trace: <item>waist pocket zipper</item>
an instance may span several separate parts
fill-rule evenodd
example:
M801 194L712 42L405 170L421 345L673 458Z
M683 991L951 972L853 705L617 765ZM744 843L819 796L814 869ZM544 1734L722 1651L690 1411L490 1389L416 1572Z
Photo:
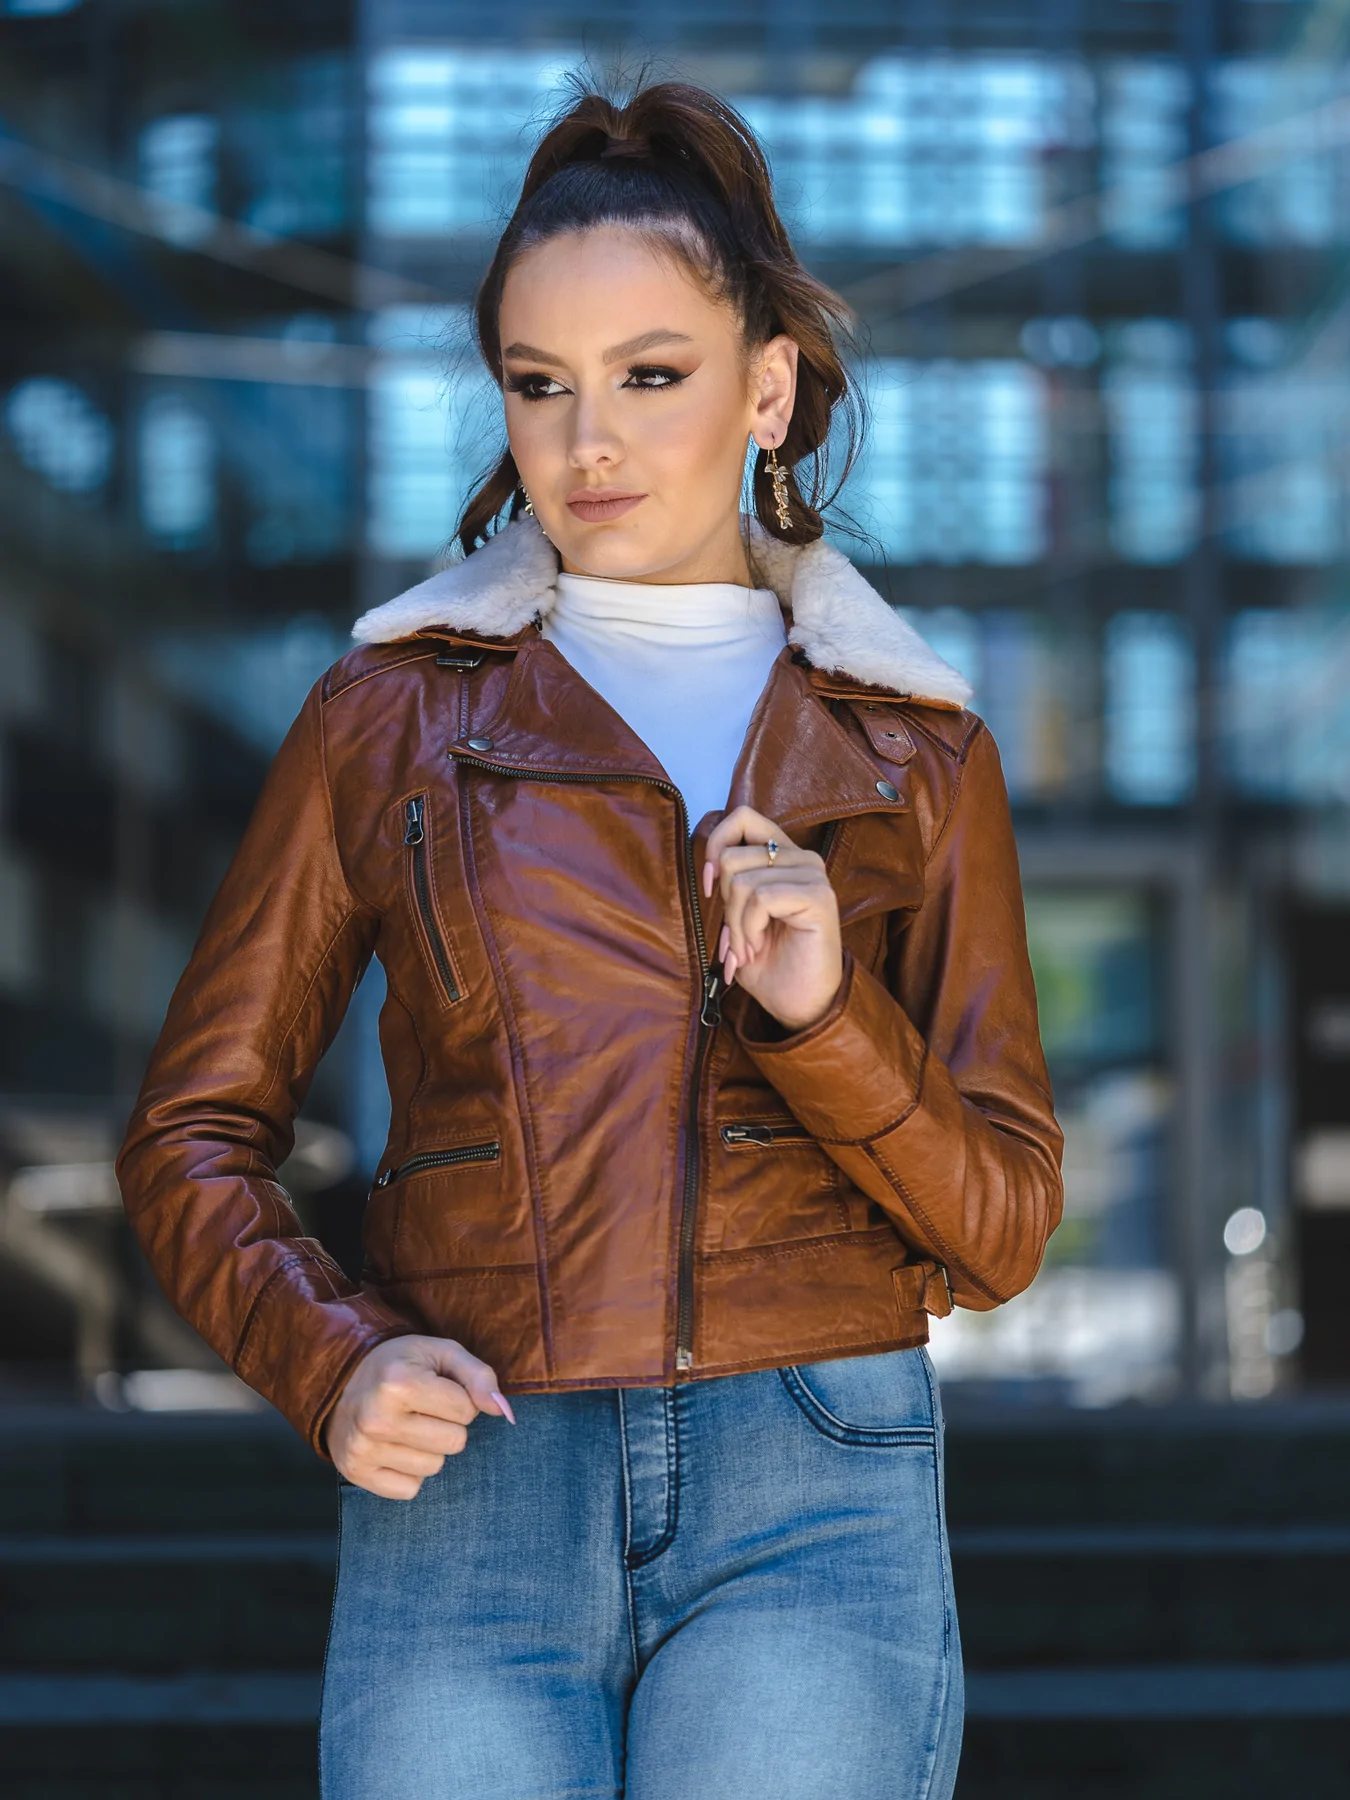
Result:
M766 1123L752 1122L723 1125L719 1130L723 1143L730 1147L739 1146L772 1147L775 1143L812 1141L810 1132L796 1120L780 1123Z
M410 849L413 892L420 922L445 998L451 1003L458 1002L461 994L432 900L428 860L426 796L418 796L405 802L405 846Z
M373 1184L375 1189L383 1189L404 1178L421 1172L462 1164L496 1162L500 1155L500 1142L493 1140L414 1155L400 1164L390 1167L378 1176Z

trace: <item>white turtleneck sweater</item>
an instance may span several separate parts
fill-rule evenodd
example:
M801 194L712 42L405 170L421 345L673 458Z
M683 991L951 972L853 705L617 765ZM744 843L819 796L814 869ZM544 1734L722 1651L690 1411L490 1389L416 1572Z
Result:
M555 604L543 621L543 634L649 747L684 797L691 830L709 810L725 810L731 778L751 716L772 665L787 640L783 616L774 592L726 583L662 585L560 573Z

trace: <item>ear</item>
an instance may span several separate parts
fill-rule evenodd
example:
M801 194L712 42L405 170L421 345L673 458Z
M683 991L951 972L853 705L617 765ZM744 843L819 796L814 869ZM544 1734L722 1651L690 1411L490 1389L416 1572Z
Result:
M751 434L760 447L766 449L780 445L786 437L795 402L799 348L794 339L780 333L760 347L751 375L750 394L752 411Z

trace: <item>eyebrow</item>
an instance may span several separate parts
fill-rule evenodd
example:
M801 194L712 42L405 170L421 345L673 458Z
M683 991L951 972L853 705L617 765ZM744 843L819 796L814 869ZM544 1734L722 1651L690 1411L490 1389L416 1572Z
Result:
M607 363L618 361L659 344L693 342L688 334L665 328L655 328L603 351L602 360ZM564 359L537 347L521 342L515 342L501 351L504 358L534 361L557 367L564 367Z

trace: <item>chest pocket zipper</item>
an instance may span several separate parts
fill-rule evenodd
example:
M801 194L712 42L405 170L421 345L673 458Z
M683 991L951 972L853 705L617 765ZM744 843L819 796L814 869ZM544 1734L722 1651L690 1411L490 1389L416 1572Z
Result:
M412 887L421 927L446 1000L452 1004L462 997L435 909L430 884L426 796L418 796L405 802L405 845L410 850Z
M500 1143L496 1140L458 1146L444 1150L417 1154L400 1164L387 1169L377 1177L373 1185L375 1189L383 1189L404 1178L420 1173L461 1164L497 1162L500 1155Z
M809 1132L797 1121L780 1123L750 1122L723 1125L719 1130L723 1143L729 1147L745 1146L770 1147L781 1142L802 1142L813 1141Z

